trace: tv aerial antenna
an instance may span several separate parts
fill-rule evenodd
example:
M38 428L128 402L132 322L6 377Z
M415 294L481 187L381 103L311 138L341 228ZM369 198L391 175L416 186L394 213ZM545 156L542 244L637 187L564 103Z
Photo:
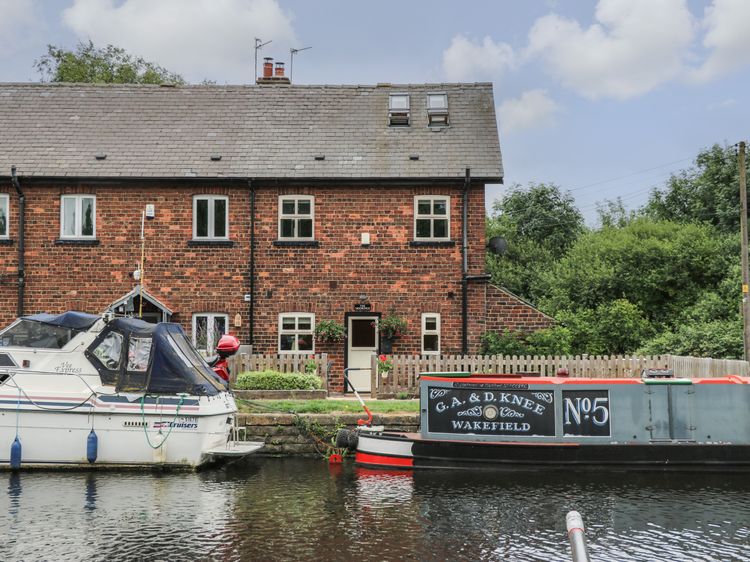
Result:
M255 40L254 51L254 80L257 80L258 76L257 68L258 56L258 51L265 46L272 42L271 40L264 42L259 38L255 36L254 42Z
M294 55L299 53L299 52L311 49L313 47L306 47L302 48L290 48L290 82L293 82L293 65Z

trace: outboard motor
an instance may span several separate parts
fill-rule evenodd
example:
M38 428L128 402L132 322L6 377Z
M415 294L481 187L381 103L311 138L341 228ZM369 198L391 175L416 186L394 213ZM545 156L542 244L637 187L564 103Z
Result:
M230 375L230 370L228 364L227 359L237 353L240 346L240 342L238 338L229 334L225 334L220 338L216 348L216 356L207 360L214 371L218 376L228 383Z

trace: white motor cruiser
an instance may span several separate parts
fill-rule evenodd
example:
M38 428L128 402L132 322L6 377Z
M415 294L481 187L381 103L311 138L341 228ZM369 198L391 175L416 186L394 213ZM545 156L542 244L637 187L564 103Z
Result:
M142 466L195 467L226 457L241 457L261 448L263 444L239 441L235 421L237 409L234 399L223 382L194 348L179 325L170 323L152 324L131 318L115 318L72 312L57 315L39 314L20 318L0 333L0 467L55 466Z

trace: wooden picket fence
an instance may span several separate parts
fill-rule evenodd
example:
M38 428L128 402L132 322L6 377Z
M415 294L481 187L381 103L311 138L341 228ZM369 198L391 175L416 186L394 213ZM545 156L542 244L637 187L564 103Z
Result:
M378 356L372 355L371 395L385 397L400 394L416 395L418 391L418 375L425 372L454 372L524 374L546 377L553 376L562 368L567 369L570 377L583 378L614 378L639 377L643 369L672 369L676 377L717 377L729 375L749 376L750 370L748 361L691 357L669 355L651 356L506 356L499 355L485 356L419 356L397 355L389 356L393 368L387 373L378 373Z
M315 373L323 379L323 388L328 388L329 362L327 353L310 355L292 354L239 354L230 358L229 363L232 382L236 380L237 374L249 371L257 371L272 370L286 373L293 372L306 372L306 367L311 361L315 363L316 368Z

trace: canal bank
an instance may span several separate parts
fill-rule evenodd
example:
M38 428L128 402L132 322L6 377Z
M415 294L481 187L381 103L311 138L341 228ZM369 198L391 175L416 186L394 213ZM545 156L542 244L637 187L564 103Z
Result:
M317 456L324 452L321 442L331 443L338 429L356 427L357 421L362 418L362 414L333 413L327 414L259 413L238 413L238 424L246 429L246 441L263 441L266 446L255 455L274 456ZM419 413L393 413L391 414L375 414L373 420L374 425L383 425L391 430L407 432L416 432L419 428Z

